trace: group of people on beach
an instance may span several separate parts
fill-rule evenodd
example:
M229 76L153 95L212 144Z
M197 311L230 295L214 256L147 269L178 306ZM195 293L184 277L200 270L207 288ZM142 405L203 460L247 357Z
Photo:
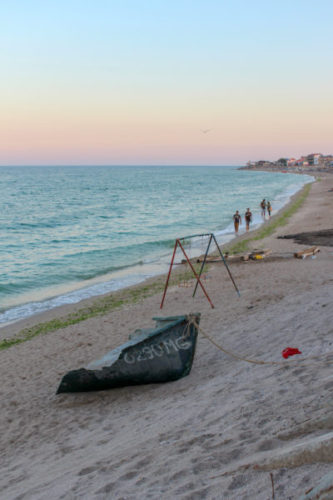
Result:
M261 210L261 214L264 219L265 219L266 215L266 209L269 216L270 218L271 216L272 207L270 201L267 201L266 203L266 199L263 199L260 204Z
M261 212L261 214L264 220L266 217L266 211L267 209L268 216L271 217L272 206L271 205L270 201L266 201L266 199L263 199L260 204ZM233 219L234 223L235 233L238 234L239 226L241 223L242 225L242 219L241 215L237 209L234 215L233 214ZM246 225L246 230L247 232L250 228L250 224L252 221L252 213L248 207L246 213L245 211L244 217Z

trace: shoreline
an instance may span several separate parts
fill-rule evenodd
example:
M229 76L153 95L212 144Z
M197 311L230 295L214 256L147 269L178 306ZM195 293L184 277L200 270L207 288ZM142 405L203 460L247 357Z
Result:
M99 299L104 300L104 298L109 296L122 297L124 291L144 287L155 280L163 279L167 273L167 269L146 278L140 279L138 282L131 285L126 285L120 288L95 295L92 295L74 302L69 302L55 306L52 306L46 309L15 320L0 324L0 342L4 339L13 337L18 334L21 330L33 327L40 322L49 321L52 316L52 310L56 318L59 314L70 315L87 306L98 301ZM293 194L287 203L275 213L271 218L261 222L258 227L252 229L248 232L242 232L238 235L230 235L230 239L225 243L218 242L224 253L233 247L236 242L239 243L248 238L249 236L254 237L261 229L269 224L279 215L283 213L298 194L302 192L305 186L313 182L310 181L302 186L300 190ZM56 300L57 296L53 298L46 299L45 302ZM199 253L194 259L199 258ZM85 290L86 286L81 289Z
M120 289L84 299L72 304L64 304L27 317L11 323L0 326L0 349L3 349L3 342L9 340L10 347L12 339L24 337L31 338L37 329L44 333L43 325L50 324L48 331L53 331L68 324L74 324L83 321L94 313L88 313L92 309L103 310L103 304L108 298L112 298L115 304L129 303L132 292L134 296L133 300L137 300L137 296L148 294L144 291L151 288L152 293L156 287L163 291L167 273L162 273L144 280L136 284L129 286ZM297 200L301 197L307 186L311 186L317 180L304 184L302 188L291 196L288 202L279 210L269 218L267 218L257 227L241 234L233 236L230 241L219 246L223 253L232 251L232 249L246 241L254 241L263 229L268 228L277 220L284 215ZM173 276L177 276L183 272L183 266L180 265L173 269ZM56 322L53 327L52 322L60 319L58 327ZM194 257L191 261L195 262L198 257ZM76 319L78 314L82 319ZM100 314L96 311L96 315Z
M172 286L168 289L164 309L160 310L164 278L156 286L138 287L126 292L129 301L77 323L60 326L46 336L41 334L0 352L1 399L2 403L0 445L5 452L0 468L0 489L4 499L85 498L100 500L111 498L149 498L161 500L203 498L210 500L224 496L230 500L265 500L272 495L272 482L279 497L301 499L330 473L327 484L333 487L332 390L333 386L332 367L333 282L332 277L333 241L312 258L294 259L293 252L309 246L279 236L331 228L333 176L328 176L312 184L308 197L296 212L272 234L267 235L259 242L275 254L289 254L286 258L232 263L231 270L242 296L237 296L223 264L210 264L205 277L205 285L214 305L213 310L201 291L192 297L193 287ZM132 331L153 326L152 317L187 314L191 311L201 312L200 328L219 345L240 356L242 360L229 356L199 334L191 374L175 382L128 387L91 393L55 394L60 379L67 371L84 366L125 342ZM297 347L302 353L284 361L280 353L288 346ZM243 358L263 361L265 365L248 364Z
M269 166L262 167L258 166L252 167L244 166L239 168L239 170L260 171L266 172L270 172L275 173L273 172L287 173L303 175L312 175L318 177L324 174L324 175L328 174L328 175L332 174L332 167L324 167L320 168L306 167L267 167Z

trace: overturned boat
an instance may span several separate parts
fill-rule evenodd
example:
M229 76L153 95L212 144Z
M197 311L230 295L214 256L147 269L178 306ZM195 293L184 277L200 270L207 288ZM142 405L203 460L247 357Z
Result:
M94 391L132 385L169 382L184 377L190 373L194 356L198 331L197 327L200 320L200 312L187 315L152 319L156 321L155 329L144 329L136 330L128 342L109 352L101 359L91 362L87 367L68 372L62 379L56 393Z

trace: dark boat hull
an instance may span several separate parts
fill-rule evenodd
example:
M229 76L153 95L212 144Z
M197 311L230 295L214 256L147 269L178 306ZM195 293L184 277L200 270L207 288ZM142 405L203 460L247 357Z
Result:
M157 324L155 329L137 331L128 342L108 353L101 359L91 363L85 368L68 372L63 378L56 393L73 392L80 392L102 390L131 385L169 382L184 377L190 373L194 356L198 331L196 325L200 320L200 313L184 316L179 316L164 318L154 318Z

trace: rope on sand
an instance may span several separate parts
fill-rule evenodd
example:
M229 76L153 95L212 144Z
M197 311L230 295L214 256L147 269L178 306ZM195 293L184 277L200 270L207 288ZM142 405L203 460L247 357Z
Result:
M244 361L249 363L261 365L272 365L285 366L293 364L306 366L310 366L312 365L303 362L312 359L320 359L321 361L328 362L328 359L322 359L322 356L314 356L310 357L305 360L295 360L297 359L282 362L276 361L265 361L248 358L243 357L231 351L226 349L218 343L199 326L197 322L192 319L190 321L206 339L210 341L214 346L226 354L235 358L236 359ZM328 357L333 355L333 351L329 353L326 353L327 358ZM312 364L316 367L317 365Z

